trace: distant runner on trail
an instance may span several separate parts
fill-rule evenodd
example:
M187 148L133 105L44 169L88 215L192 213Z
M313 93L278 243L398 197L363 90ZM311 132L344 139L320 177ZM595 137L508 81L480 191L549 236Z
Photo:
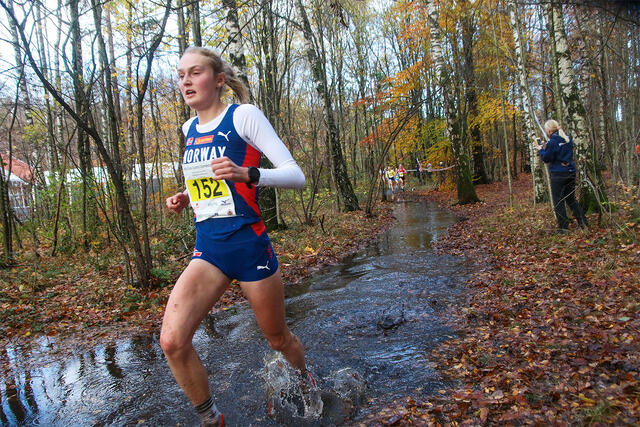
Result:
M392 191L393 193L394 188L395 176L395 172L393 168L389 167L385 168L385 176L386 176L389 187Z
M179 87L185 102L198 113L183 125L187 145L182 161L187 190L166 199L167 208L177 214L190 203L195 215L196 241L192 259L179 278L168 300L163 319L160 343L175 378L199 414L202 426L223 426L224 418L213 402L209 388L207 372L192 344L193 335L203 319L234 279L239 280L241 289L252 307L258 324L272 349L280 352L298 373L302 393L315 389L315 382L306 369L304 352L301 342L287 327L284 310L284 291L280 270L257 205L258 187L264 186L303 188L305 180L303 173L262 112L251 104L225 105L220 98L225 86L229 86L241 101L247 97L247 89L218 54L206 48L190 47L185 51L178 64ZM262 152L273 164L275 169L258 169Z
M401 187L401 190L404 191L406 171L402 164L400 164L398 169L397 170L398 179Z

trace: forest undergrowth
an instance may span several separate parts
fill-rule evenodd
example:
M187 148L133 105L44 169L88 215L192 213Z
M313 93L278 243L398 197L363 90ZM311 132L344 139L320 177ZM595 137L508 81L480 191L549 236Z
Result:
M466 218L450 228L448 235L437 242L437 251L474 258L482 268L470 277L466 301L451 309L449 319L457 338L441 343L430 352L431 363L438 366L447 386L426 397L410 396L383 407L363 423L372 425L638 425L640 418L640 288L639 280L640 246L638 239L640 214L638 200L629 189L617 188L616 212L602 216L600 225L597 214L590 214L591 229L579 230L573 224L569 234L554 234L555 222L548 204L533 206L530 176L521 174L514 184L515 201L510 208L506 183L476 186L482 203L454 207L455 192L430 192L425 195Z
M156 270L158 287L148 290L136 288L127 283L126 274L117 254L118 248L105 248L87 253L79 251L72 255L50 257L40 248L41 257L37 259L26 252L15 267L0 269L0 354L7 354L4 350L8 345L30 346L42 336L58 337L58 341L67 341L66 347L80 350L104 341L134 334L153 334L159 331L165 305L175 281L188 262L193 247L181 242L182 250L164 254ZM393 220L389 206L383 204L370 217L361 212L321 214L312 226L292 225L287 229L269 232L286 285L296 284L323 265L334 263L365 245L387 228ZM237 303L245 301L237 284L232 284L214 307L214 311L225 310ZM8 368L9 360L1 358L3 372Z

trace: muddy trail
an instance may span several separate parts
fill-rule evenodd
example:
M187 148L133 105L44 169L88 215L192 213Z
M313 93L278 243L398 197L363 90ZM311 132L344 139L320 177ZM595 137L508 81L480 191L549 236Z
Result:
M291 328L303 340L309 364L317 379L323 401L321 416L303 418L302 414L267 402L268 390L274 390L273 352L262 337L248 305L241 305L208 317L194 336L194 344L209 372L209 379L217 405L224 412L227 426L266 425L342 425L354 422L370 414L386 402L408 395L425 396L444 386L435 366L428 362L428 354L436 343L449 337L453 333L445 324L446 306L458 302L473 264L463 258L433 253L432 244L458 218L427 201L397 202L394 211L397 222L373 244L335 265L323 269L301 284L287 288L287 318ZM157 335L141 336L97 346L90 351L80 351L62 361L54 361L32 369L25 362L60 345L55 338L44 337L28 352L18 347L8 348L7 355L12 361L12 370L1 384L0 425L197 425L198 420L186 398L173 380L159 345Z

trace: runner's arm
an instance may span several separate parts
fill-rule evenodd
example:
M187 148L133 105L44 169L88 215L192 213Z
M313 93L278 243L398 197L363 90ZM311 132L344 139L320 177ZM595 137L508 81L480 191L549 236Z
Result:
M260 168L260 179L258 185L285 188L304 188L305 180L304 174L261 110L250 104L243 104L238 107L234 115L234 125L239 135L249 144L264 154L274 166L273 170Z

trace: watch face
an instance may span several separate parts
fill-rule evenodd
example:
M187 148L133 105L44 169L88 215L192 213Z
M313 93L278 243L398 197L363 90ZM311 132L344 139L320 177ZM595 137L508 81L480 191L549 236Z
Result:
M250 183L256 183L258 182L260 177L260 173L258 169L254 167L250 167L248 172L249 172Z

